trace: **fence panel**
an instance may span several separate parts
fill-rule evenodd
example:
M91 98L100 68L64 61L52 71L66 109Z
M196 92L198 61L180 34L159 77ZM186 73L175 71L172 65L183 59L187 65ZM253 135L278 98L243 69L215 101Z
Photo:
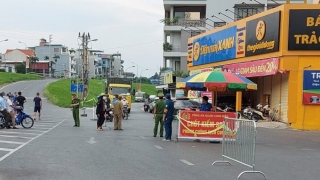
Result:
M244 173L258 173L264 176L265 179L267 179L265 174L260 171L255 171L255 155L256 133L256 122L249 120L229 118L225 118L223 123L224 125L223 131L222 152L222 161L215 161L212 165L219 163L227 163L231 165L232 164L224 159L229 159L238 163L242 164L251 168L251 171L242 171L238 176L238 180Z

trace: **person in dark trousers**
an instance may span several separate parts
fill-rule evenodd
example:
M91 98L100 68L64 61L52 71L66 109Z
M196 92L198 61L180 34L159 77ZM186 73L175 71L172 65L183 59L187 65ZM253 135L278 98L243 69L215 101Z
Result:
M153 130L154 134L153 138L154 137L158 136L157 135L159 123L160 123L160 137L163 137L164 126L164 122L162 120L164 112L165 106L165 101L163 99L163 95L164 97L163 93L159 93L158 96L159 97L159 101L155 104L154 111L154 117L153 117L155 120L155 125Z
M24 107L24 103L26 103L27 102L25 97L21 95L23 94L19 91L18 94L18 98L17 96L16 100L18 104L18 106Z
M105 111L105 102L103 98L103 96L100 96L97 103L96 114L98 118L97 123L97 128L99 131L103 131L102 125L103 125L105 119L104 115Z
M213 108L211 103L208 102L209 98L207 96L203 96L202 101L202 103L200 107L200 111L212 111Z
M78 98L77 97L75 93L73 93L72 96L72 101L70 107L72 108L73 118L75 123L74 127L80 127L80 122L79 111L80 103L80 99Z
M34 120L36 120L36 117L38 111L38 120L40 120L42 105L42 100L39 95L39 93L37 93L33 100L34 104Z
M172 122L174 118L174 104L171 98L170 94L166 94L166 102L163 117L162 121L163 120L165 128L165 139L162 140L164 141L171 141L172 131Z
M106 108L109 109L110 107L111 99L110 101L109 95L106 95Z

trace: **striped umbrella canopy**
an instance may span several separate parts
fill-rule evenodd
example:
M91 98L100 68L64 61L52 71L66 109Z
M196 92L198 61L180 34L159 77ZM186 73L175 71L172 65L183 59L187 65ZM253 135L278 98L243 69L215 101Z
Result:
M220 92L231 91L240 91L253 90L257 90L257 84L256 84L248 79L239 75L227 72L221 71L214 71L210 72L205 72L192 75L181 80L181 82L176 83L176 88L181 89L189 90L208 91L216 91Z

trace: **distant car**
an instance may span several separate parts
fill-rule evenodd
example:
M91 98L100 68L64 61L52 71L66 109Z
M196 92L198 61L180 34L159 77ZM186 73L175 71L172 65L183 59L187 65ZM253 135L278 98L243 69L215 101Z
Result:
M180 110L186 110L184 109L188 108L192 110L196 110L198 106L194 104L187 98L177 98L174 103L174 115L177 115L177 112Z
M156 102L160 99L157 97L149 103L149 112L152 113L153 113L153 112Z
M152 100L156 98L156 95L151 95L149 96L150 100Z

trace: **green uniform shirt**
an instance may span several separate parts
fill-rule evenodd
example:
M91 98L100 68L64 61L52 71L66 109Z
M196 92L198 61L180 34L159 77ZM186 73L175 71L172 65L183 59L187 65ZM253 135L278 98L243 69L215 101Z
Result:
M164 112L165 106L165 102L162 98L162 100L160 100L156 103L155 107L156 111L156 114L163 114Z
M80 99L76 98L77 99L73 99L71 103L71 104L75 104L79 103L79 105L75 106L73 106L73 109L78 109L80 106Z

